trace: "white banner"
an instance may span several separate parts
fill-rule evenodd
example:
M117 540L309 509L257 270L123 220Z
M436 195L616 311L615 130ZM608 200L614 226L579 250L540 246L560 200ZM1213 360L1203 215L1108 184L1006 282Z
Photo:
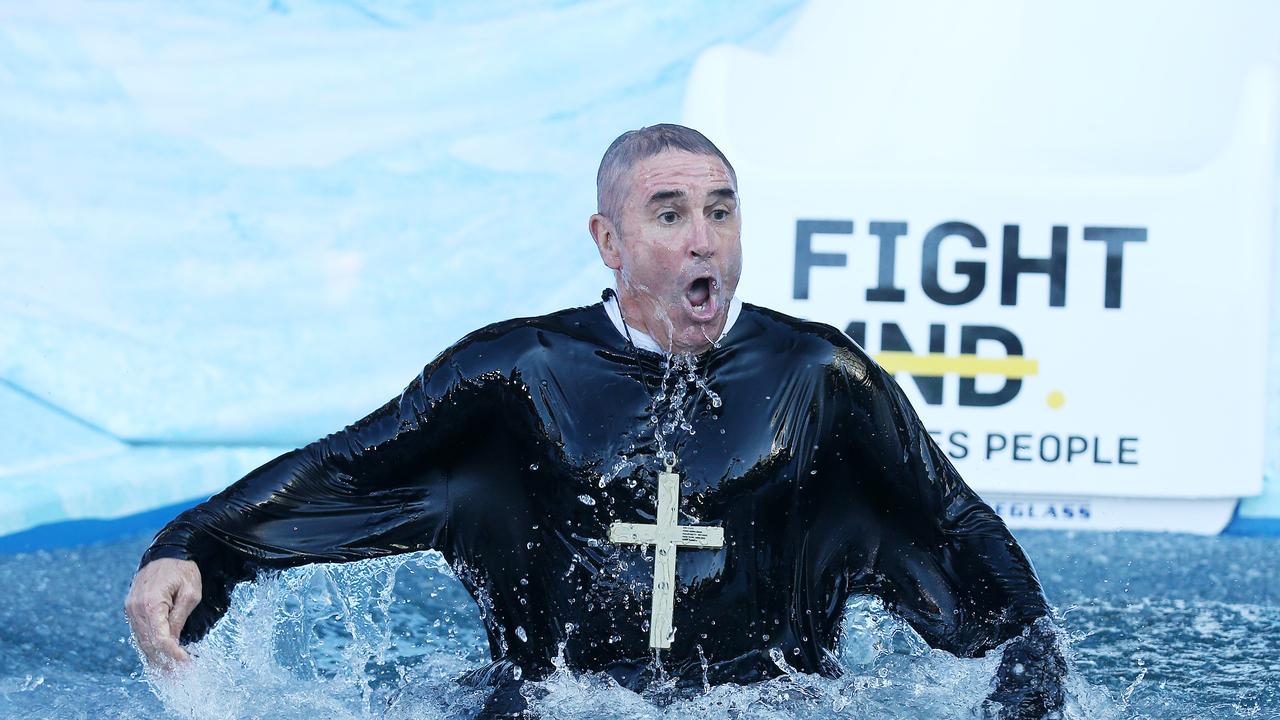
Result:
M890 161L860 164L837 129L844 120L851 136L867 126L865 116L884 109L850 86L832 82L855 74L835 56L814 52L797 33L818 26L810 16L781 44L793 51L774 57L720 47L700 58L686 94L685 120L718 143L738 169L744 211L744 300L841 327L896 376L941 447L971 484L991 498L1005 493L1074 498L1229 498L1259 494L1262 479L1266 334L1277 79L1272 67L1256 66L1236 81L1238 104L1209 161L1177 172L1025 172L1006 156L993 156L986 167L928 170L917 155L898 173ZM1002 152L1037 152L1012 141ZM889 133L885 143L910 143L901 133ZM969 116L957 121L977 127L985 118ZM849 142L866 149L872 141L862 136ZM919 91L903 78L902 96Z

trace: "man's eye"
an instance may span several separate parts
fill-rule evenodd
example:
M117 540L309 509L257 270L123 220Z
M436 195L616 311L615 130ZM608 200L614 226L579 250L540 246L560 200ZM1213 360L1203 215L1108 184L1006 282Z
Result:
M678 219L678 214L673 211L668 211L660 214L658 218L663 224L674 224Z
M727 219L730 215L729 211L721 208L712 211L711 216L713 220L721 221Z

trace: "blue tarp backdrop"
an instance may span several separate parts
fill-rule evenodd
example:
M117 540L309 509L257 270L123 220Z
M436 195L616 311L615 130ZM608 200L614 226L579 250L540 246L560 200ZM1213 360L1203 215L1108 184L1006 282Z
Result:
M767 52L795 20L802 2L526 3L195 2L179 4L126 0L117 3L65 2L11 4L0 10L0 533L34 547L82 537L61 522L131 516L208 495L274 455L337 429L394 396L441 348L486 322L594 302L609 282L585 229L595 205L594 172L604 147L622 130L680 118L689 74L700 54L721 43ZM1266 471L1271 499L1256 501L1255 514L1280 515L1280 314L1272 313Z

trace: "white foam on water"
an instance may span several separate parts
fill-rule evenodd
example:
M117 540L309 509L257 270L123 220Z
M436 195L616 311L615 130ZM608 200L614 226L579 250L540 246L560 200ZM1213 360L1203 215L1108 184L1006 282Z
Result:
M166 708L178 717L205 720L217 718L298 718L467 717L480 709L487 692L458 684L457 676L488 661L487 645L472 602L438 553L429 552L342 565L314 565L274 574L236 588L228 614L202 641L190 647L194 661L173 676L148 675L148 681ZM603 674L571 672L562 665L547 679L523 687L532 711L546 718L818 718L841 717L916 718L979 718L998 663L998 652L979 659L963 659L931 648L906 624L886 611L878 600L860 596L849 603L836 655L844 676L829 678L794 671L781 651L772 658L784 674L776 679L747 686L722 685L691 692L660 681L638 695ZM1068 682L1069 702L1065 718L1125 718L1129 692L1123 697L1087 683L1074 671Z
M460 686L455 677L490 660L480 609L436 553L336 566L317 566L289 571L239 588L226 619L195 647L197 660L180 679L146 682L121 609L130 579L149 536L116 543L0 557L0 583L19 590L0 599L0 717L153 720L160 718L449 718L475 715L485 692ZM1033 559L1067 636L1067 718L1280 720L1280 606L1276 605L1274 578L1280 575L1280 546L1274 538L1220 538L1138 533L1103 534L1021 531L1018 539ZM920 718L972 717L991 682L993 659L965 660L928 649L917 634L871 599L850 602L836 654L845 674L838 680L799 675L749 687L721 686L688 695L658 689L639 697L604 677L563 672L527 687L546 717L672 717L681 714Z

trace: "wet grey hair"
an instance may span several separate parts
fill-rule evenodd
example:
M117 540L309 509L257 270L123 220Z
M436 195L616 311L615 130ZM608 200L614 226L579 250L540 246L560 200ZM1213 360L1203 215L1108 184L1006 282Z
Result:
M737 182L736 174L730 162L714 144L698 131L681 125L664 123L625 132L613 141L603 156L597 175L597 190L598 212L617 226L626 192L625 177L636 163L669 150L674 150L715 157L722 161L736 190Z

